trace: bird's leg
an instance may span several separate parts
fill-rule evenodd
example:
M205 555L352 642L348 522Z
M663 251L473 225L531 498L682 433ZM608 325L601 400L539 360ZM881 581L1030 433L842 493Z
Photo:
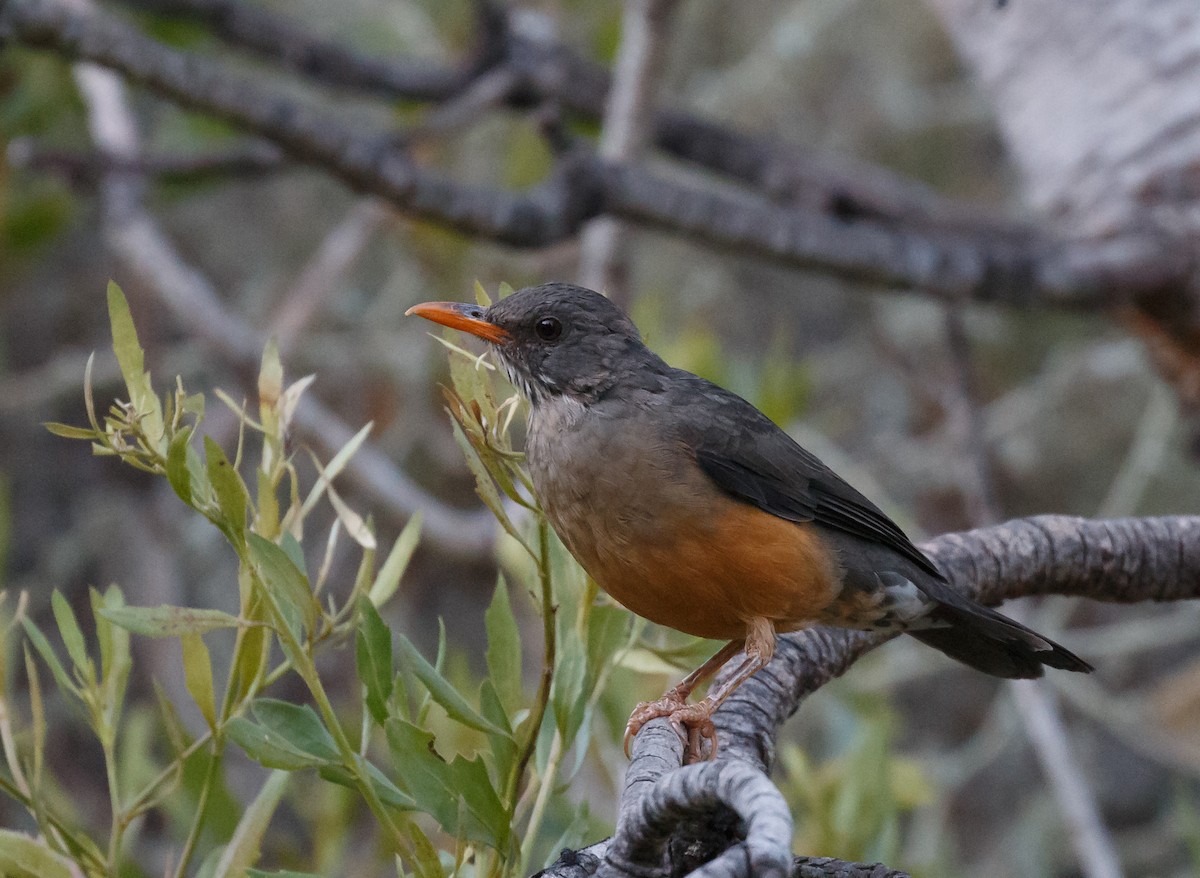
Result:
M688 764L715 757L718 747L712 716L719 706L747 679L769 662L775 652L776 636L773 623L766 618L756 617L750 620L748 636L743 640L733 641L658 701L642 704L634 712L627 726L625 741L627 755L633 735L650 719L666 716L685 745L684 762ZM697 704L686 704L686 698L699 682L716 672L726 661L744 648L745 658L724 682ZM711 744L706 755L702 745L706 739Z
M633 739L641 728L648 722L659 717L672 717L681 710L687 707L687 700L695 688L712 675L743 648L744 639L737 639L727 644L712 657L669 690L658 700L640 703L633 711L627 724L624 739L624 747L627 758L629 757ZM673 724L679 732L682 728L672 720ZM686 743L688 736L681 734Z
M724 701L746 680L769 662L775 652L776 638L773 624L763 617L751 620L750 631L744 643L745 657L724 682L696 704L687 705L670 715L670 721L686 745L684 759L685 765L715 757L719 748L712 716ZM703 750L703 739L709 740L710 747L706 755Z

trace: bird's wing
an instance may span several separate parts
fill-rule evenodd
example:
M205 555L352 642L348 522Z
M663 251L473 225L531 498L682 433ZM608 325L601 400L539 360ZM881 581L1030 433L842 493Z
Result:
M689 373L678 372L671 384L671 402L679 432L678 437L692 452L702 470L726 492L779 517L798 522L814 522L890 548L936 578L943 579L942 574L885 513L745 400Z

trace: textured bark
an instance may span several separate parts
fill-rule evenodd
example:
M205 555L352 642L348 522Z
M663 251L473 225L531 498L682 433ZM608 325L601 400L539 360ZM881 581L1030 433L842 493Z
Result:
M921 545L957 589L989 605L1018 596L1049 594L1072 595L1119 603L1180 600L1200 597L1200 517L1130 518L1100 521L1063 516L1039 516L957 534L944 535ZM846 671L863 653L889 640L890 636L818 627L781 638L774 660L735 692L716 716L723 754L769 770L774 761L774 740L780 725L797 709L806 696Z

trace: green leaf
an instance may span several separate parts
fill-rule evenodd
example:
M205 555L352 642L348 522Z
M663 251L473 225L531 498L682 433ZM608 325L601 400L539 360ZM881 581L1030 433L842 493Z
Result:
M77 697L81 696L79 690L65 669L54 650L41 632L28 618L23 616L20 620L28 638L36 650L50 669L60 689L65 693L69 693Z
M313 630L320 610L313 595L307 578L281 547L253 533L247 533L246 537L250 559L266 589L281 605L297 612L308 630Z
M452 420L453 434L476 481L476 492L482 501L504 529L508 533L519 542L524 543L522 535L512 522L505 508L497 486L487 466L481 459L457 420Z
M194 504L191 486L191 470L189 466L189 455L196 455L190 443L192 430L182 429L172 437L168 448L166 468L166 474L171 487L184 503L190 506Z
M271 630L264 624L250 624L239 629L234 653L238 657L235 669L236 688L235 690L238 702L247 696L257 684L268 660L272 641ZM246 600L246 619L251 622L264 621L264 597L256 592ZM239 573L239 577L250 578L248 574Z
M132 665L129 632L115 625L102 614L106 608L119 609L124 607L124 597L117 585L111 585L102 596L95 588L90 590L91 602L101 657L102 682L110 724L115 727L123 701Z
M480 700L481 712L485 718L504 730L507 734L499 735L489 735L492 759L498 784L504 782L517 757L517 749L510 719L490 679L484 679L480 687Z
M326 760L317 758L293 746L290 742L267 729L243 717L234 717L225 723L224 728L226 736L240 746L249 758L268 768L292 770L321 767L329 764Z
M373 788L383 802L389 806L403 811L419 810L416 802L406 793L398 787L372 763L364 761L367 775ZM328 765L319 769L319 774L322 778L350 789L358 789L358 783L352 774L340 765Z
M23 649L24 661L28 685L30 712L30 735L33 745L31 786L35 793L40 790L44 763L47 727L41 685L36 663L26 644Z
M164 433L161 404L154 391L149 376L144 367L144 352L140 345L128 303L119 286L110 280L107 290L108 309L113 339L113 347L129 394L129 398L140 418L139 424L151 446L157 449L161 444Z
M507 586L502 575L498 580L492 601L485 613L485 624L487 636L486 662L489 677L506 712L510 715L516 712L524 704L522 670L522 654L520 633L511 605Z
M43 427L53 434L65 438L74 439L95 440L98 438L95 430L90 427L78 427L57 422L43 422Z
M418 543L423 518L419 510L411 517L402 530L368 592L368 598L377 607L383 606L395 593Z
M397 639L401 660L424 685L435 702L439 704L451 718L464 725L487 733L512 736L511 734L490 722L473 709L465 699L440 672L423 657L407 637L399 635Z
M87 653L84 637L72 610L68 602L59 591L55 590L51 597L52 609L62 638L75 669L82 678L90 681L95 679L95 671L93 663Z
M69 861L28 835L5 829L0 829L0 874L9 878L71 878L72 870Z
M245 875L249 865L258 859L262 840L282 797L290 777L287 772L277 771L271 774L242 816L232 837L225 847L214 872L214 878Z
M268 698L261 698L254 702L253 711L255 718L265 727L284 737L305 752L332 762L341 758L336 742L315 711L309 706Z
M318 462L314 461L318 471L318 477L317 481L306 498L301 510L301 517L307 516L312 510L322 495L331 485L333 481L345 467L369 436L373 426L373 422L368 422L337 452L327 465L322 468Z
M587 668L587 660L584 646L576 636L559 639L559 655L551 688L551 702L557 726L565 741L572 740L581 720L585 705L584 690Z
M119 607L104 607L99 611L100 615L127 631L151 637L174 637L189 634L199 634L222 628L235 628L242 624L238 617L218 610L164 605L153 607L127 606Z
M210 655L200 633L184 633L180 638L186 687L210 728L216 730L216 708L214 687Z
M431 814L447 832L500 848L508 844L509 828L507 815L491 783L486 767L481 759L468 760L460 754L448 763L433 750L434 737L428 732L402 720L393 718L386 723L386 731L396 770L405 786L420 806Z
M392 691L393 667L392 633L370 600L362 598L359 603L361 621L356 634L356 664L358 675L366 690L366 703L373 718L381 725L386 721L388 714L387 703Z
M244 533L246 529L246 511L249 500L249 494L243 481L218 444L210 436L205 436L204 440L207 476L213 490L221 515L217 523L235 546L240 546L244 541Z

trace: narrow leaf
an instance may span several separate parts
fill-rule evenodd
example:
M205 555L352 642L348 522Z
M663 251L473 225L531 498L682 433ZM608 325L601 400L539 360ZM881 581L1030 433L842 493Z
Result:
M0 874L10 878L72 878L72 869L68 861L32 837L12 830L0 829Z
M382 607L394 595L418 543L422 521L422 515L419 511L411 517L402 530L368 592L369 599L377 607Z
M373 426L373 422L368 422L338 451L328 464L322 468L318 466L318 480L311 490L302 507L302 515L307 515L317 503L321 495L343 469L369 436Z
M257 861L263 837L278 806L290 777L287 772L275 771L268 778L240 819L233 835L224 850L214 872L214 878L245 875L249 865Z
M52 609L62 638L75 669L82 678L91 681L95 676L94 666L91 659L87 654L84 637L69 603L59 591L55 590L51 596Z
M57 422L43 422L43 427L54 435L70 439L96 440L98 438L95 430L90 427L78 427Z
M392 634L372 603L365 598L360 600L359 608L361 620L356 636L356 663L358 675L366 690L366 703L373 718L382 725L388 717L387 703L392 691L393 667Z
M79 690L65 669L54 650L39 629L26 617L21 617L21 623L29 640L51 671L59 687L63 692L79 697Z
M190 446L191 430L187 429L182 429L172 437L168 447L166 470L166 474L171 487L184 503L190 506L194 504L191 486L191 472L188 458L190 454L194 455L196 451Z
M337 745L320 718L311 707L269 698L259 698L253 705L253 714L261 725L289 741L292 745L313 756L328 761L341 759Z
M328 760L314 756L297 747L280 735L243 717L233 717L224 726L225 734L246 752L248 757L268 768L291 770L322 767L330 764Z
M243 481L220 447L211 437L205 436L204 440L207 475L221 513L220 526L235 547L242 544L246 527L246 510L249 500L249 494Z
M163 425L161 404L154 391L144 365L144 353L140 345L127 300L118 285L110 281L107 290L108 309L113 339L113 347L129 394L129 398L140 418L139 424L152 447L159 448L163 438Z
M100 615L124 629L142 635L156 637L174 637L189 634L200 634L216 629L237 627L242 623L237 617L219 610L162 605L155 607L126 606L122 607L106 607L100 610Z
M425 686L433 700L441 706L452 719L471 728L490 733L503 735L509 734L479 714L440 672L423 657L407 637L399 635L397 639L401 660L421 682Z
M216 730L216 705L211 660L208 650L200 634L189 632L181 635L180 639L186 687L210 728Z
M281 547L253 533L248 533L246 537L250 558L264 586L284 606L289 607L300 614L305 626L311 631L315 625L320 610L311 591L307 578Z
M507 713L513 714L523 705L522 656L520 632L512 609L507 586L503 578L499 576L493 598L485 614L485 624L487 636L486 662L489 677Z
M365 762L367 775L372 786L383 802L391 807L404 811L419 810L416 802L406 793L398 787L372 763ZM322 778L350 789L358 789L358 781L346 769L339 765L327 765L317 771Z

